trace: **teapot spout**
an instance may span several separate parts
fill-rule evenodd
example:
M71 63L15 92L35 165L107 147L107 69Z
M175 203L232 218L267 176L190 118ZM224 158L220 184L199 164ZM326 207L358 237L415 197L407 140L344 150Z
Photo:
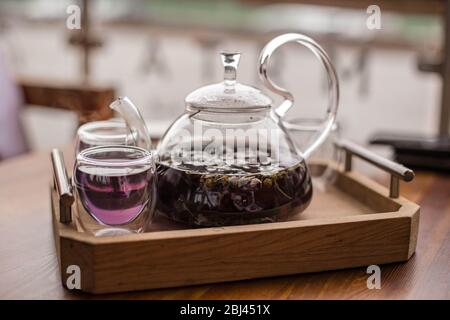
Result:
M135 145L150 151L151 149L151 141L149 131L141 114L139 110L135 105L127 96L121 97L111 103L109 107L120 114L124 120L133 137L135 140Z

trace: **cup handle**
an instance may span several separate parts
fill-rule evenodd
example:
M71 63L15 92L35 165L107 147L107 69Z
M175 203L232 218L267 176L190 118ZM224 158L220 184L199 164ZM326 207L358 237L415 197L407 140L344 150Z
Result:
M313 153L316 148L322 144L330 132L335 121L339 102L339 84L336 72L327 54L321 46L312 39L304 35L296 33L287 33L279 36L271 40L262 50L259 59L259 75L265 86L273 92L283 97L284 101L279 106L275 108L275 113L282 119L294 103L294 97L289 91L276 85L270 78L268 74L268 66L270 58L276 49L287 43L294 42L298 43L306 47L313 52L316 57L320 60L326 71L328 79L329 95L326 117L322 125L322 130L314 142L304 151L303 155L307 158Z

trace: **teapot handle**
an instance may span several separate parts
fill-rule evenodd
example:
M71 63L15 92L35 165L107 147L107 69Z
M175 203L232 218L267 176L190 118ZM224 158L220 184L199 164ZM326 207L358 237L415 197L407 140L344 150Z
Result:
M285 99L274 111L280 118L284 117L287 112L294 104L294 97L289 91L276 85L269 77L268 72L268 66L270 58L276 49L287 43L294 42L298 43L306 47L313 52L316 57L321 61L327 73L329 91L328 104L326 116L322 130L316 140L305 150L303 155L307 158L313 153L316 148L322 144L330 132L335 121L339 102L339 85L336 72L327 54L321 46L312 39L304 35L296 33L287 33L279 36L271 40L262 50L259 59L259 75L265 86L273 92L281 96Z

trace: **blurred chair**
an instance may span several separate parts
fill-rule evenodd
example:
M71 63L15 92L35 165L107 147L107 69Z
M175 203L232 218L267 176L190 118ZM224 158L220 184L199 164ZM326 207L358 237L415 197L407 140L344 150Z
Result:
M33 105L44 106L53 108L70 110L77 113L79 125L91 121L103 120L110 119L113 115L113 111L109 108L109 104L115 99L115 92L113 88L82 84L60 83L34 79L18 79L17 82L22 92L25 105Z
M86 122L109 119L113 116L113 112L108 105L115 99L115 92L113 88L81 84L57 83L44 80L30 79L17 79L15 82L8 78L0 67L0 83L4 89L5 94L0 97L0 119L2 124L0 127L0 160L8 158L25 152L29 150L22 128L20 120L20 112L24 106L42 106L52 108L69 110L77 113L79 125Z

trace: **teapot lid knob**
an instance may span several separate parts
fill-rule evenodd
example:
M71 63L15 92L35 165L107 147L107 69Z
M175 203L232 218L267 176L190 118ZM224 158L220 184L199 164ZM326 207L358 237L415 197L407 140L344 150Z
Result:
M201 110L219 112L251 112L271 108L271 99L263 94L259 89L247 85L241 84L236 81L237 73L237 68L241 57L241 53L234 51L224 51L220 53L221 59L224 69L224 77L223 81L202 87L190 93L185 99L186 107L189 112L197 112Z
M240 52L234 52L224 51L220 53L222 62L224 67L224 81L226 85L233 85L236 83L237 69L239 62L241 54Z

